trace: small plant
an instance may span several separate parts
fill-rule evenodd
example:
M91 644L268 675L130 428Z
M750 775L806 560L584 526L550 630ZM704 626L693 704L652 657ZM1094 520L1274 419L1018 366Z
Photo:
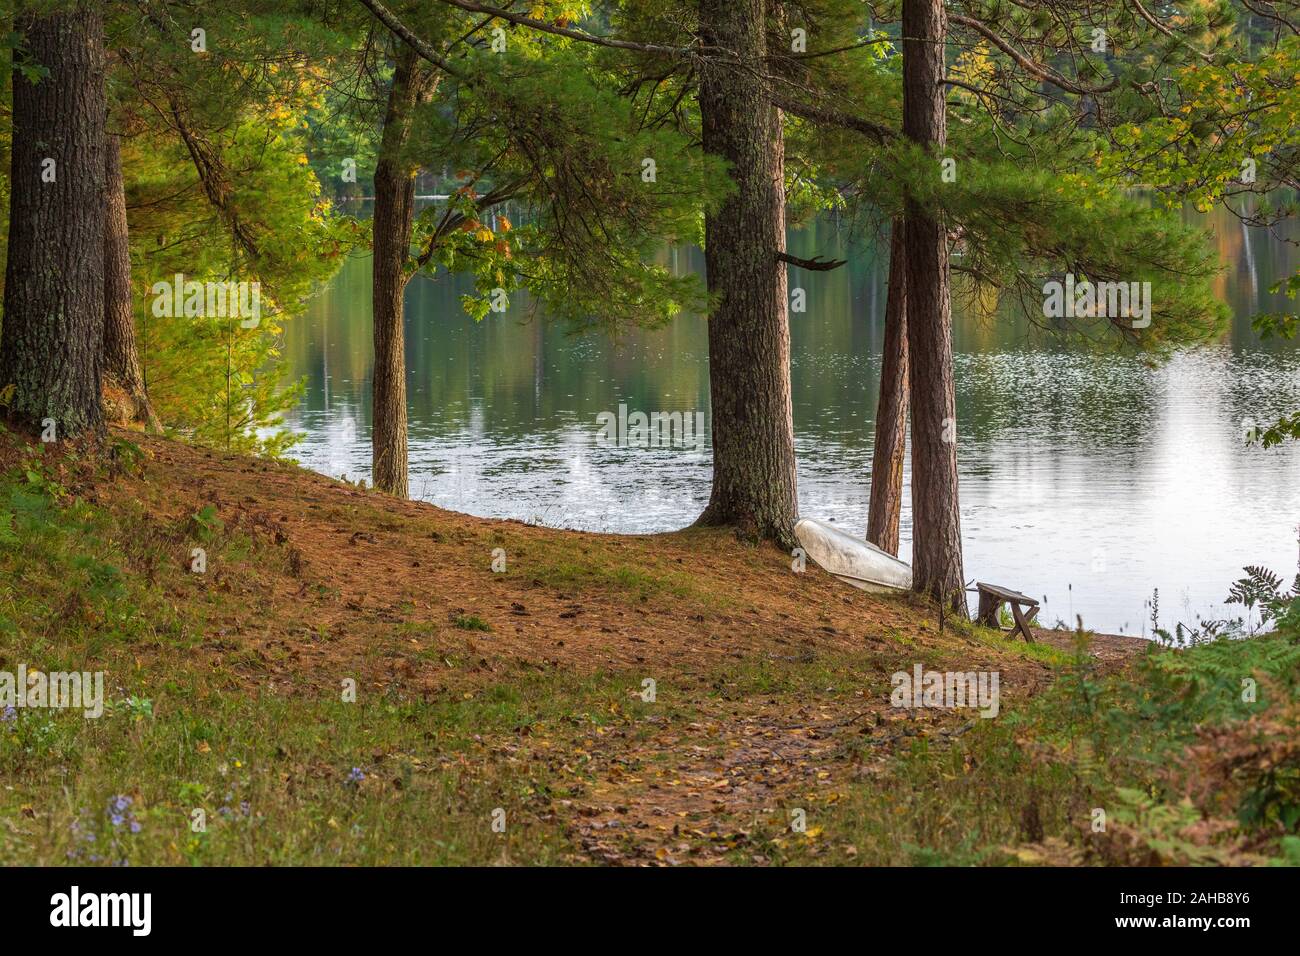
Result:
M1183 865L1225 865L1242 862L1229 823L1218 821L1205 821L1201 812L1187 799L1177 803L1162 803L1140 789L1119 787L1115 791L1107 830L1096 846L1104 862L1111 865L1134 866Z
M1061 679L1062 688L1069 694L1082 721L1091 726L1095 724L1094 719L1103 688L1095 676L1096 667L1091 652L1092 634L1084 628L1081 615L1076 615L1076 628L1074 634L1073 658L1070 666Z
M217 813L225 821L249 820L252 818L252 808L250 802L245 799L236 800L237 785L234 789L229 790L224 794L221 805L217 809Z
M66 488L49 474L48 467L42 459L44 445L36 444L30 449L23 464L23 474L26 480L27 489L43 497L57 501L63 499L67 493Z
M1151 599L1147 602L1150 609L1150 621L1152 634L1163 643L1170 643L1172 642L1167 631L1163 631L1159 626L1159 591L1157 587L1153 592Z
M116 438L111 441L109 456L115 471L125 474L133 474L138 471L145 457L145 453L138 445L125 439Z
M492 630L491 626L481 618L476 615L466 615L460 614L453 617L452 622L453 626L464 630L488 632Z
M153 704L151 699L132 696L122 700L121 705L131 717L132 722L141 722L153 718Z
M1265 627L1284 614L1292 610L1294 604L1300 600L1300 572L1295 576L1289 590L1282 590L1282 578L1268 569L1258 566L1248 566L1243 569L1247 575L1232 584L1225 603L1243 605L1249 614L1258 609L1259 627Z
M224 524L217 515L215 506L208 504L191 516L190 523L194 534L201 541L209 543L223 530Z
M128 866L134 837L142 832L144 826L136 816L133 796L118 794L108 799L102 820L91 815L88 819L81 813L70 823L70 834L73 844L66 854L69 861L83 863L107 863L113 866Z

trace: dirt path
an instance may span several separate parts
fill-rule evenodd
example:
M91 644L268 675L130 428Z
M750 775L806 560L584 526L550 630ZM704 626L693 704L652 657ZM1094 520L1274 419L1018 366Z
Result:
M602 863L628 865L712 865L735 862L765 863L769 857L749 848L755 826L760 820L796 839L796 815L802 810L805 829L816 833L816 809L841 799L846 786L882 772L897 748L927 737L932 746L946 746L980 719L969 712L897 709L888 706L886 693L829 693L807 703L781 695L753 696L734 701L696 701L697 717L684 725L651 718L658 726L641 740L628 730L615 731L593 744L593 757L601 771L585 800L573 801L574 827L586 854ZM1113 670L1149 648L1147 640L1116 635L1092 635L1091 655L1101 671ZM1023 662L1002 668L1008 706L1014 706L1047 684L1045 670ZM1075 648L1074 632L1036 630L1039 641L1069 653Z
M745 701L743 706L701 706L699 718L681 727L666 726L634 744L625 733L610 735L595 752L604 769L586 799L574 802L575 826L584 850L597 861L616 864L705 865L736 861L739 853L749 862L766 863L766 855L748 850L755 826L762 820L768 833L783 832L784 839L816 837L818 810L843 798L845 787L881 771L896 749L922 736L938 747L970 729L975 718L950 712L895 710L880 699L864 708L862 698L843 697L806 705L775 699Z

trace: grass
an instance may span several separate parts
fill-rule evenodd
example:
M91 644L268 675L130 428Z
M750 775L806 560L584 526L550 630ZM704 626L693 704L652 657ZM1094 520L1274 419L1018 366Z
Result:
M0 719L0 864L524 864L700 861L745 864L1100 864L1300 862L1300 648L1292 633L1147 655L1119 672L1101 674L1085 651L1008 641L994 630L949 620L941 636L929 611L900 601L891 623L859 647L783 641L708 659L649 658L617 666L563 667L545 657L510 656L516 634L475 610L423 617L420 595L375 610L374 628L359 637L369 662L412 660L437 672L437 683L354 678L354 664L330 654L358 640L355 618L332 619L340 588L308 578L267 517L201 507L163 518L149 496L111 497L116 468L142 467L129 452L104 461L57 457L0 435L0 669L103 670L108 700L98 720L68 710L20 709ZM513 577L563 593L558 605L655 602L752 613L751 600L696 579L648 539L520 537L386 512L382 498L328 510L334 524L370 512L380 530L486 554L506 541ZM889 708L890 674L919 662L929 669L1000 669L1005 693L998 720L963 712ZM495 629L490 661L470 635ZM205 548L209 571L196 575L187 556ZM1259 689L1254 700L1242 699L1246 677ZM174 494L157 474L156 499Z
M476 615L465 615L461 614L454 617L452 621L453 626L462 630L488 632L492 631L492 627L481 618Z
M544 763L519 770L509 756L484 747L482 736L583 714L569 709L584 696L580 687L557 697L554 682L533 678L453 701L344 700L222 693L210 675L192 672L184 655L227 603L220 589L206 589L184 606L172 606L147 579L163 575L183 579L186 569L166 566L162 547L188 534L201 539L238 582L240 563L255 566L275 555L205 515L185 529L151 529L145 514L127 515L125 523L82 501L55 502L37 474L8 477L0 487L0 510L13 539L0 552L0 646L6 666L29 660L48 670L79 669L91 660L108 672L111 700L102 718L88 721L78 712L24 709L0 725L0 769L9 785L0 794L0 863L50 864L66 860L112 863L430 863L553 862L573 852L563 832L542 822L540 813L557 787ZM120 796L129 796L140 832L112 821L112 804ZM508 807L506 833L492 832L491 813ZM143 673L131 658L147 650L159 651ZM468 615L457 626L485 630L482 620Z
M501 757L486 753L442 715L420 705L362 704L205 697L188 687L161 702L153 719L135 717L119 706L98 722L70 715L34 720L27 715L0 745L0 765L16 784L0 798L0 814L16 823L0 839L0 862L47 864L69 861L142 864L483 864L503 861L553 863L572 853L563 835L542 823L534 806L551 789L545 768L521 775ZM116 795L128 795L139 809L140 833L113 826L108 809ZM491 831L491 812L498 806L508 808L509 825L503 835ZM415 726L439 728L432 742Z
M603 549L596 549L578 557L546 555L528 571L531 577L544 586L561 591L596 588L602 588L643 602L654 596L692 597L698 595L698 590L684 573L667 572L629 565L619 556L611 558Z
M254 587L259 569L279 558L275 551L203 511L177 526L159 527L141 507L116 514L60 492L36 455L0 482L0 657L9 669L22 662L47 670L104 669L111 696L102 718L91 720L74 711L22 709L0 725L0 820L0 864L51 864L66 861L113 864L460 864L576 862L582 859L549 810L551 799L564 797L582 773L558 776L546 760L521 762L485 736L576 736L615 719L611 704L625 699L633 678L527 675L453 699L422 701L366 697L349 704L340 695L296 696L223 692L232 675L195 673L185 655L237 601L169 558L179 547L204 546L234 593ZM201 584L185 604L170 603L157 583ZM457 615L453 626L470 632L491 630L477 615ZM119 797L129 797L137 833L114 808ZM506 811L505 833L492 831L492 813ZM256 664L232 648L231 666ZM134 660L141 652L151 655L144 670Z
M794 837L779 821L757 834L773 862L959 866L998 864L1223 865L1300 864L1300 746L1293 740L1300 698L1300 647L1294 634L1273 634L1248 641L1222 639L1180 652L1161 652L1121 673L1098 679L1087 657L1079 653L1054 686L1000 720L977 720L955 744L937 746L933 737L914 737L869 785L828 794L816 814L818 840ZM1244 700L1241 691L1245 674L1271 690L1255 700Z

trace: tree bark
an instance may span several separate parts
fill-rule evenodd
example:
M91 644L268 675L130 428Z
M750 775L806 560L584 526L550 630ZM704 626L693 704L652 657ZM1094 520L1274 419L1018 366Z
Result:
M905 252L907 284L907 327L912 424L913 588L949 605L956 612L966 616L957 471L955 393L953 371L947 235L943 223L910 198L906 206ZM903 0L902 13L904 98L903 121L904 135L927 150L935 160L934 175L939 175L938 161L946 142L946 108L943 82L946 18L942 0Z
M46 16L22 13L15 26L24 36L33 61L49 69L49 74L34 84L16 70L13 75L13 129L10 214L3 322L0 332L0 387L16 386L9 405L13 419L31 428L43 429L43 420L53 419L57 439L102 431L101 376L104 305L105 140L106 103L103 22L97 5L85 4Z
M893 555L898 554L908 410L908 357L904 219L896 216L891 225L890 258L878 406L876 413L867 534L867 540Z
M374 179L375 197L373 220L372 300L375 360L372 387L372 483L376 489L404 498L409 496L408 472L407 407L403 293L410 276L407 271L413 223L416 166L405 155L415 108L430 91L431 73L419 63L413 50L403 44L396 54L395 72L388 96L383 132Z
M147 396L136 343L127 215L119 136L109 133L106 138L106 189L104 248L104 318L103 347L104 351L103 386L107 389L121 391L129 405L128 416L130 421L146 425L151 430L160 432L161 428Z
M735 526L742 536L791 547L798 512L789 362L790 358L786 266L778 258L785 244L782 123L780 111L771 104L760 77L767 52L765 0L699 0L700 35L704 45L721 47L755 67L752 72L730 62L706 61L701 68L699 95L704 150L727 160L736 189L705 223L707 285L716 302L708 321L713 458L711 499L696 524Z

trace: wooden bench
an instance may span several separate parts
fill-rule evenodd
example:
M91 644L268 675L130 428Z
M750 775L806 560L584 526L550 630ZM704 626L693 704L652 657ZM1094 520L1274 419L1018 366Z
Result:
M977 621L982 624L1000 629L999 612L1003 603L1010 604L1015 625L1010 630L1010 637L1014 638L1018 631L1023 636L1026 642L1034 642L1030 628L1039 609L1039 602L1024 594L994 585L976 582L979 599ZM1021 611L1022 605L1027 609L1027 614Z

